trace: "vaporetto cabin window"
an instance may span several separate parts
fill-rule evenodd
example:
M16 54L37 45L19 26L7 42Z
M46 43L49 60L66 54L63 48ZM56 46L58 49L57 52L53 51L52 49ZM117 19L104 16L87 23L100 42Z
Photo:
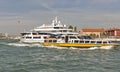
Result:
M44 41L47 42L47 40Z
M89 41L85 41L85 43L89 43Z
M97 43L102 43L102 41L97 41Z
M107 44L107 41L103 41L103 44Z
M80 41L80 43L84 43L84 41Z
M31 39L33 37L26 37L26 39Z
M79 41L78 40L74 40L74 43L79 43Z
M45 40L47 37L44 37Z
M63 32L67 32L67 30L63 30Z
M49 42L52 42L52 40L49 40Z
M91 43L95 43L95 41L91 41Z
M72 36L68 37L71 39L76 39L76 37Z
M33 35L37 35L37 33L32 33Z
M54 43L58 41L57 40L53 40Z
M40 39L42 37L33 37L33 39Z

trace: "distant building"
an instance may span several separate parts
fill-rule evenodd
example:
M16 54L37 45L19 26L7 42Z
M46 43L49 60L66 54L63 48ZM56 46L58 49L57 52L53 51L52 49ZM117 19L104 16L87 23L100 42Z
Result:
M80 34L84 35L88 35L94 38L98 38L102 36L104 34L105 30L102 28L84 28L80 30Z
M0 39L20 39L22 37L18 36L11 36L6 33L0 33Z
M107 29L105 32L107 33L108 37L120 37L120 28L109 28L111 29Z
M4 33L0 33L0 38L8 37L8 34Z

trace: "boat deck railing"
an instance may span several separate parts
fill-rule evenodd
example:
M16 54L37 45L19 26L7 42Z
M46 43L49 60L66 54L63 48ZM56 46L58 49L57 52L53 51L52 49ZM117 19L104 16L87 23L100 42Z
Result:
M86 43L99 44L110 44L110 41L100 40L87 39L78 39L80 40L76 39L72 39L67 42L72 43L82 43L86 44Z

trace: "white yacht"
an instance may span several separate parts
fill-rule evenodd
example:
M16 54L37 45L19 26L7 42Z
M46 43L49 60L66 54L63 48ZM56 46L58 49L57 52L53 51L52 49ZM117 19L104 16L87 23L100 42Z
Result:
M20 34L22 35L21 40L23 42L31 43L38 42L42 42L40 43L44 42L44 39L50 37L55 37L61 35L67 35L65 34L70 35L78 35L79 33L78 32L74 32L73 29L68 29L66 25L61 23L56 16L54 20L53 19L51 24L44 24L36 28L32 29L32 31L28 32L24 32Z

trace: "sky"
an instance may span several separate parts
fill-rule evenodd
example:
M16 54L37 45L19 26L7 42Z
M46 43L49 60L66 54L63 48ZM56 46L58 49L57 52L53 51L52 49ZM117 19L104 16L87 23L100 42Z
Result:
M50 24L52 19L56 16L60 19L62 23L68 25L66 26L73 25L71 26L76 26L79 31L82 28L109 28L111 27L120 28L120 0L0 0L0 33L7 33L10 35L18 35L22 32L27 31L29 31L34 28L43 24Z

